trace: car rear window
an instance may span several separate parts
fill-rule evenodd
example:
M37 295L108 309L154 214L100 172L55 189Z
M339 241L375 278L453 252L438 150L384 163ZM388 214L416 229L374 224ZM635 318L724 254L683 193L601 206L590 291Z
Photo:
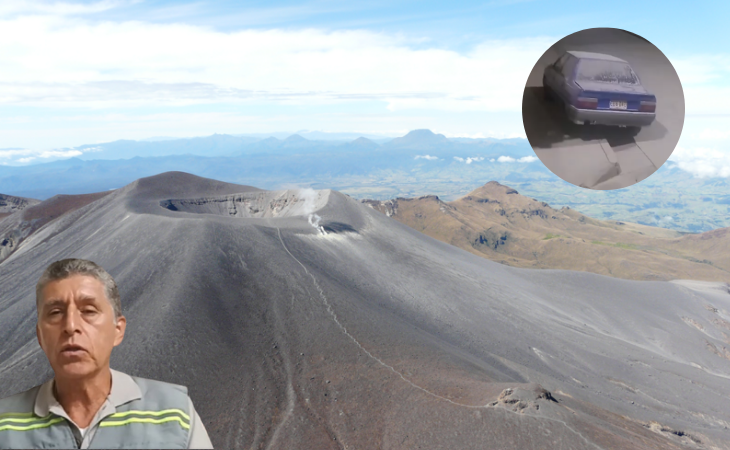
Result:
M639 84L639 79L628 64L616 61L592 59L585 59L580 61L576 75L576 80L581 80L621 84L635 85Z

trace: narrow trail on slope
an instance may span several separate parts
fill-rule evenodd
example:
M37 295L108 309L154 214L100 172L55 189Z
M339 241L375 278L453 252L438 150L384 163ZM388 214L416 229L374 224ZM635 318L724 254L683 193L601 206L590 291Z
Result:
M275 447L280 437L281 432L286 426L293 415L296 398L296 393L294 387L294 378L291 361L286 352L281 352L282 356L282 361L287 374L287 381L286 398L287 404L284 416L276 426L273 434L265 450L269 450ZM278 305L274 305L274 313L276 325L275 329L280 331L283 327L280 313L278 309ZM277 342L284 342L285 340L281 333L277 331Z
M296 262L302 267L304 271L311 279L320 296L328 312L332 317L334 321L344 334L353 341L353 343L372 359L395 374L408 384L432 397L448 402L456 406L473 409L487 409L496 410L498 408L490 407L489 404L483 405L471 405L459 403L430 391L418 385L406 377L392 366L383 361L362 346L354 336L348 332L346 327L340 322L338 317L328 300L316 278L306 267L300 260L293 255L284 242L279 227L276 227L279 239L284 249L291 257ZM524 413L519 413L502 408L499 408L507 413L511 413L519 417L528 417L555 422L563 425L569 430L580 437L588 444L600 450L604 450L601 447L587 439L583 434L569 426L565 421L558 419Z

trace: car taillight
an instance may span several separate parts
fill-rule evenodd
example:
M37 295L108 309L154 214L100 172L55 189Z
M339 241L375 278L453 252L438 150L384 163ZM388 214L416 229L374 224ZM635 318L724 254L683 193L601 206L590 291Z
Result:
M580 109L596 109L598 104L598 98L577 97L576 107Z
M639 111L642 112L655 112L656 104L656 102L646 101L641 101L640 104Z

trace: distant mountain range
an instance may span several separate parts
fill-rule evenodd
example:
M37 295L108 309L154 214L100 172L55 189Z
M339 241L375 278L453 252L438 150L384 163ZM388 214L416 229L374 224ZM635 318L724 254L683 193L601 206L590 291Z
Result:
M516 190L493 181L454 201L444 202L434 195L415 198L398 198L385 201L361 200L366 204L394 219L432 237L497 262L516 267L575 270L635 280L661 280L688 279L725 282L730 282L730 228L724 228L697 235L689 235L675 231L613 220L596 220L569 208L554 209L544 202L521 195Z
M452 158L498 158L502 156L517 158L534 155L529 145L490 139L452 140L428 130L417 130L382 144L363 137L347 142L332 140L309 140L296 134L283 139L272 137L261 139L223 135L167 141L117 141L112 143L77 147L85 154L81 157L27 166L0 166L0 192L5 194L44 199L60 193L75 194L95 192L117 188L138 178L168 171L182 171L232 182L253 183L269 188L276 188L288 184L314 184L321 180L336 177L368 176L381 171L407 173L424 166L463 166L463 163Z
M261 139L270 137L274 137L278 139L284 139L294 134L299 135L309 140L316 140L333 141L348 142L356 139L362 137L372 140L378 143L384 143L391 140L393 137L375 134L346 132L327 132L304 130L300 130L295 132L254 133L238 134L233 136L253 137Z
M140 177L151 176L168 171L181 171L233 183L252 185L271 190L301 187L337 190L359 199L387 200L392 198L437 195L444 201L457 200L492 179L559 208L566 205L596 219L624 221L688 232L702 232L730 226L730 181L725 178L696 178L670 161L647 179L628 188L611 191L594 191L573 186L557 177L540 162L526 139L485 139L451 138L425 130L415 130L399 138L374 138L306 132L302 134L267 136L242 136L222 135L185 139L142 141L122 141L78 147L84 154L76 158L24 166L0 166L0 194L43 200L61 194L82 194L105 191L121 187Z
M402 137L394 138L370 138L349 133L340 133L324 137L324 133L308 133L309 138L296 133L284 136L280 132L273 135L237 135L215 134L211 136L179 139L161 137L138 141L122 140L100 144L81 145L75 149L85 153L77 158L84 160L117 159L179 155L192 155L210 157L226 157L278 153L288 154L301 152L316 153L335 148L344 152L369 149L430 151L438 153L442 156L459 155L466 151L487 150L487 154L498 157L502 155L493 152L495 145L517 146L522 148L521 156L535 155L523 139L502 140L482 138L475 139L465 138L447 138L443 135L434 133L429 130L415 130Z

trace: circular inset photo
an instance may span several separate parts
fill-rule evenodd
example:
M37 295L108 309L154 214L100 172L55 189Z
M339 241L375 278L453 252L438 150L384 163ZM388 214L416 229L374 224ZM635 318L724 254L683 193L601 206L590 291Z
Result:
M640 36L624 30L611 28L594 28L577 32L562 39L549 48L536 63L529 76L524 90L522 112L526 136L537 156L552 172L564 180L580 187L602 190L625 188L645 179L663 165L677 145L683 126L685 108L683 90L678 76L668 58L655 46Z

